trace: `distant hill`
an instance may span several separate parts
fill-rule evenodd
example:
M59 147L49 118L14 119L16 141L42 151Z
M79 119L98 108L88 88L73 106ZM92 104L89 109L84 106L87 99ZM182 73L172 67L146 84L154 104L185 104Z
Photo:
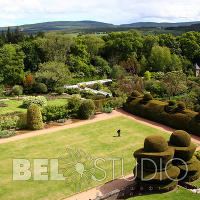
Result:
M69 33L76 32L109 32L118 31L129 30L133 28L140 29L138 30L146 29L150 30L151 28L154 29L168 29L168 27L173 28L180 27L189 27L197 24L200 23L200 21L192 22L171 23L166 23L146 22L140 22L128 24L117 25L106 23L94 21L55 21L53 22L48 22L32 24L29 24L18 26L20 30L26 33L32 33L40 31L64 31ZM2 30L6 31L8 27L2 27L1 29L0 27L0 31ZM11 28L11 30L17 28L14 26L9 28ZM173 30L177 30L175 29L170 29ZM179 29L183 29L185 28L181 28Z
M46 31L65 30L73 30L86 29L95 28L99 28L104 27L102 28L111 27L115 27L115 25L107 23L92 21L56 21L54 22L46 22L42 23L30 24L18 26L21 31L26 32L31 32ZM2 27L0 30L7 30L7 27ZM9 28L14 29L15 29L15 26Z
M192 22L182 22L174 23L170 23L162 22L164 23L148 22L138 22L129 24L125 24L119 25L122 27L134 27L132 28L147 27L157 28L162 27L162 28L171 27L185 26L189 26L195 24L200 23L200 21L196 21Z
M200 32L200 23L196 24L194 24L189 26L185 26L171 27L167 27L166 30L170 30L181 31L189 32L187 31L195 31Z

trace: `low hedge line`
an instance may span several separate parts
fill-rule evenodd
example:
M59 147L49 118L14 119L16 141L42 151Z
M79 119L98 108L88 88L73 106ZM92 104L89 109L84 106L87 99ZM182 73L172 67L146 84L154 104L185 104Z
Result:
M42 114L42 116L43 122L47 122L63 119L65 119L69 118L68 111L66 105L60 105L62 106L56 105L49 106L51 105L44 107L41 112Z
M168 103L155 100L149 100L148 102L144 103L143 102L143 97L139 97L137 98L124 104L123 109L128 112L156 122L158 122L179 130L184 130L190 133L195 135L200 136L200 122L197 118L198 113L190 110L184 110L180 112L171 113L167 112L165 108L168 106Z
M98 100L93 100L95 105L96 111L102 111L103 107L107 104L106 108L107 107L110 107L114 109L117 108L122 107L123 103L123 99L119 97L109 97L111 98L106 98Z

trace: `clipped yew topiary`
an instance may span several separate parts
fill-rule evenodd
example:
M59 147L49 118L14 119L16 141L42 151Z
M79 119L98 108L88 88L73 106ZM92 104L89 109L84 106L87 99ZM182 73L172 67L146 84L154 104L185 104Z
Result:
M175 131L171 134L169 143L176 146L184 147L188 147L191 143L191 138L189 134L185 131L181 130L177 130Z
M138 165L134 168L134 174L136 182L146 190L153 191L168 191L174 189L177 185L177 177L179 176L180 170L180 169L172 165L172 159L174 155L174 149L168 146L168 144L166 140L161 136L156 135L152 135L147 137L144 142L144 148L138 149L138 150L134 152L134 156L137 160Z
M136 90L133 90L133 91L129 97L128 96L127 102L131 102L131 101L136 99L137 98L141 96L141 93Z
M133 90L132 94L131 92L131 97L137 97L141 96L141 93L139 91L135 90Z
M195 118L199 123L200 121L200 110L199 112L195 117Z
M183 112L186 108L186 107L185 103L181 102L180 101L177 105L176 111L179 112Z
M176 105L176 101L174 100L169 100L168 103L169 106L175 106Z
M173 132L171 136L169 141L169 145L173 148L175 152L174 157L173 164L177 166L180 170L180 172L179 179L183 179L184 181L191 182L198 179L200 176L200 162L194 155L196 149L196 145L191 142L191 138L189 134L188 133L184 131L179 130L174 132Z
M162 136L158 135L152 135L147 137L146 136L144 143L144 151L149 152L162 152L167 150L168 146L167 142Z
M31 104L28 108L27 113L27 120L28 128L32 130L38 130L43 129L43 124L41 111L39 106L35 104Z
M152 95L150 94L152 93L146 93L143 98L143 100L147 102L153 99Z

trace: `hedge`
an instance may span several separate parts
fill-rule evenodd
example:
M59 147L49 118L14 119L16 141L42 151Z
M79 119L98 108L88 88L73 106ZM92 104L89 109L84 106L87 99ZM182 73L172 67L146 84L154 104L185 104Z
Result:
M109 97L111 98L106 98L98 100L93 100L94 104L95 104L95 108L97 111L101 111L102 110L104 105L105 105L106 102L111 101L115 101L116 100L117 102L118 98L116 97Z
M44 122L48 122L62 119L66 119L69 118L68 113L67 107L64 105L58 106L60 105L54 105L50 106L51 105L44 107L41 112L42 114L43 123Z
M168 105L168 103L155 100L151 100L149 101L145 104L141 103L142 99L141 96L130 102L125 103L123 109L124 107L124 110L132 114L134 114L150 120L158 122L179 130L184 130L190 133L195 135L200 136L200 122L196 117L198 113L190 110L185 110L181 112L177 112L169 113L165 111L167 109L165 109Z

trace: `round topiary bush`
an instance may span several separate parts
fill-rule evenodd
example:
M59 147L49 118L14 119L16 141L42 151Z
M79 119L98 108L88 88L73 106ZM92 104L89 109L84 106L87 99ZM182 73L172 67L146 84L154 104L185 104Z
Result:
M39 106L35 104L31 104L28 109L27 112L27 124L29 129L34 130L38 130L43 129L43 125L42 116L40 109L40 107Z
M145 170L152 171L152 170L154 171L155 170L155 166L154 163L160 169L165 169L167 162L170 165L174 156L174 149L172 148L168 148L166 151L162 152L147 152L143 149L145 148L140 148L142 149L139 149L134 152L134 156L137 160L137 163L141 165L145 166ZM162 164L160 161L162 158ZM147 159L149 160L144 160ZM152 161L154 162L151 162Z
M145 138L144 145L144 151L149 152L163 152L167 150L168 148L168 144L166 140L161 136L157 135L153 135L151 136L147 136L149 137Z
M147 102L148 101L152 100L153 98L151 94L152 93L146 93L143 98L143 100Z
M183 147L189 147L191 143L191 139L190 135L186 132L182 130L176 130L178 131L174 131L171 136L170 139L169 143L176 146Z
M78 115L80 119L89 119L94 113L95 109L95 105L93 101L91 100L85 100L83 101L82 101L78 111Z
M17 96L19 96L23 94L23 88L20 86L19 85L15 85L12 89L12 93Z

